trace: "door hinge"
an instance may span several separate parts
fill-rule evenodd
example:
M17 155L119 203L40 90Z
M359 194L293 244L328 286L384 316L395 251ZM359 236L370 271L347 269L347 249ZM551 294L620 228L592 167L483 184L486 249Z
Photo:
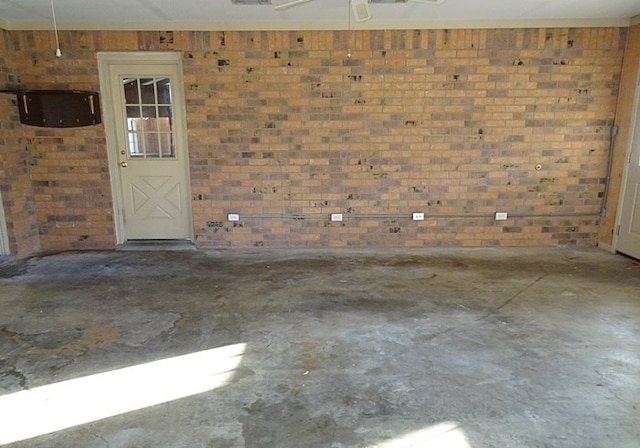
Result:
M616 236L619 236L620 232L620 227L622 226L618 225L616 227Z

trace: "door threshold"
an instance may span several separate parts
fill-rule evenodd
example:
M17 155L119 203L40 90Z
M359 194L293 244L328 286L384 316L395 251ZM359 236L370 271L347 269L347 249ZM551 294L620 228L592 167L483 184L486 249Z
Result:
M191 240L130 240L122 244L116 246L116 251L196 251L197 249Z

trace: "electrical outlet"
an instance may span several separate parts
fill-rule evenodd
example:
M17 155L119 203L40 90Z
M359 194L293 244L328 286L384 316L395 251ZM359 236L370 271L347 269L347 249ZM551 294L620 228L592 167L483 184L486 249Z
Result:
M239 214L228 214L228 221L233 222L235 222L240 220L240 218Z
M496 212L495 215L495 220L507 220L508 216L508 213L506 212Z
M337 213L335 214L331 214L331 221L334 222L339 222L343 221L343 216L341 213Z
M425 213L413 213L412 218L415 221L421 221L425 219L424 214Z

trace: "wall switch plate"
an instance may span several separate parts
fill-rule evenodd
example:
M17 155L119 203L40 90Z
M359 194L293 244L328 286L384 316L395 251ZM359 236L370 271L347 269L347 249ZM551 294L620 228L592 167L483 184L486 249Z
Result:
M495 220L507 220L508 216L508 213L506 212L496 212L495 215Z
M412 218L415 221L421 221L425 219L424 214L425 213L413 213Z
M343 215L340 213L336 213L338 214L331 214L331 221L334 222L339 222L343 221Z
M239 214L228 214L228 221L235 222L240 220Z

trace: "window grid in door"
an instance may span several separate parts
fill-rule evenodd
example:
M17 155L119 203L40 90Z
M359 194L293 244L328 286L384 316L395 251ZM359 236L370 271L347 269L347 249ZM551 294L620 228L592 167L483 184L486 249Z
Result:
M176 158L173 120L173 113L171 99L171 87L169 77L122 77L122 83L126 107L127 151L129 158Z

